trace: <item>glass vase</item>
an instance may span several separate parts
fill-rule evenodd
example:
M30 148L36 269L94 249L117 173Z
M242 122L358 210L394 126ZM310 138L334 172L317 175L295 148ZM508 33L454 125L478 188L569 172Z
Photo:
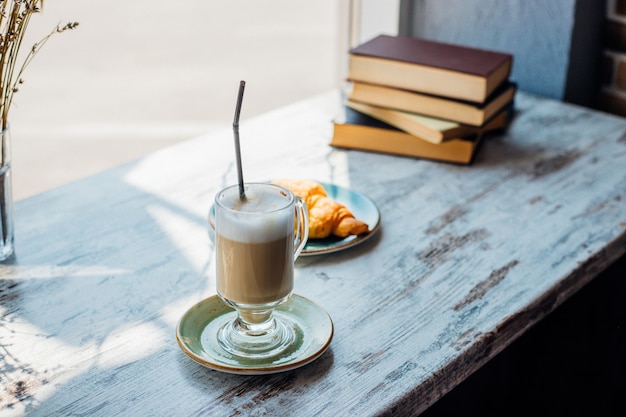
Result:
M1 137L0 158L0 262L7 260L14 253L14 238L13 215L12 185L11 178L11 139L10 128L5 128L0 133Z

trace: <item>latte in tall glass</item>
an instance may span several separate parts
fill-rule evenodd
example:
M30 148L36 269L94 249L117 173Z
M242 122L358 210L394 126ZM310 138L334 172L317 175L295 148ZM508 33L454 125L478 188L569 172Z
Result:
M288 300L292 294L294 283L294 261L304 247L308 234L308 213L304 201L282 187L267 183L248 183L245 190L245 199L241 199L237 186L228 187L217 194L215 201L215 222L217 277L217 292L222 300L237 310L238 315L235 321L221 330L218 338L223 348L236 355L254 357L274 355L289 345L294 336L291 331L274 318L272 314L274 308Z

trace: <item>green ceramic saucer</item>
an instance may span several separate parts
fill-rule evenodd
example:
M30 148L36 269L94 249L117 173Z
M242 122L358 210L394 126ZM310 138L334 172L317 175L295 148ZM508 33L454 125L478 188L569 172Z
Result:
M304 297L294 294L289 301L276 309L274 314L287 322L295 329L296 339L290 348L279 355L264 359L254 359L241 357L230 354L218 345L216 336L219 328L236 317L236 312L221 301L218 296L212 296L194 305L183 315L178 324L176 332L177 341L183 352L195 361L214 370L230 373L256 375L276 373L296 369L313 361L322 355L330 344L334 330L331 318L321 307Z

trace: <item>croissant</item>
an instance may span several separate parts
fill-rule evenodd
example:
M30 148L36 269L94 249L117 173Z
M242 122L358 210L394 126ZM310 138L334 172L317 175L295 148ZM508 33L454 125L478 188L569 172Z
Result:
M356 219L354 215L342 204L328 197L326 191L322 185L314 181L309 180L291 179L279 179L272 181L276 184L285 187L304 200L307 205L309 217L309 238L326 238L332 234L339 237L346 237L350 235L359 235L369 232L369 228L367 224L360 220Z

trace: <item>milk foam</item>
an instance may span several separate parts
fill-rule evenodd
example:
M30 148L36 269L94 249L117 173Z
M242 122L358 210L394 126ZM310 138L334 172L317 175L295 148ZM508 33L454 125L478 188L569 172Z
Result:
M220 200L222 205L231 208L232 210L216 209L216 232L229 239L242 242L260 243L274 241L292 233L294 220L294 209L279 210L285 208L289 201L288 197L278 194L271 190L255 190L246 190L246 201L240 201L238 192L223 196Z

